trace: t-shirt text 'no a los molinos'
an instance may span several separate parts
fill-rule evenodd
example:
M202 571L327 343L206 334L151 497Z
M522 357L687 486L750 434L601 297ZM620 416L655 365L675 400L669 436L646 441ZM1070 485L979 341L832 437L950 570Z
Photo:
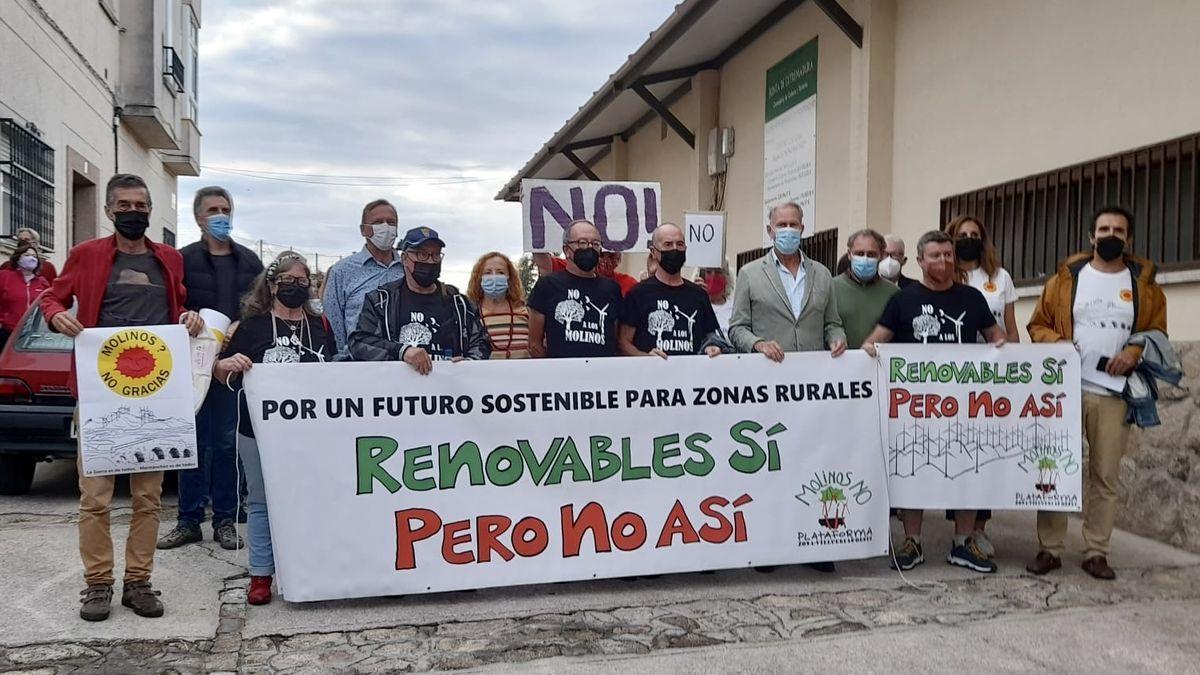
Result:
M680 286L671 286L663 283L653 276L637 284L625 298L621 322L635 328L633 343L643 353L657 348L670 355L697 354L707 336L718 328L717 320L706 290L687 280Z
M977 290L967 285L956 283L945 291L935 291L920 283L901 290L889 299L879 323L893 332L893 342L910 344L947 343L963 344L976 342L981 333L995 325L996 321L983 295Z
M559 272L539 279L530 296L529 306L545 317L545 331L548 357L556 358L612 356L616 353L616 325L621 312L622 300L620 289L616 282L602 277L580 277L567 272Z

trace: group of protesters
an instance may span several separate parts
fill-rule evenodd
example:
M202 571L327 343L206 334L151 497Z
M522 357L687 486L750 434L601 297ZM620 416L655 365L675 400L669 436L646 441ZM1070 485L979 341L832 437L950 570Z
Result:
M725 268L702 270L694 282L684 276L688 248L681 228L667 222L654 230L643 280L619 272L620 253L604 251L602 233L590 222L578 219L565 227L561 255L534 254L540 276L527 297L514 261L500 252L487 252L474 264L465 293L440 279L446 244L431 227L413 227L400 238L398 212L383 198L365 204L359 225L362 249L332 266L321 282L302 255L285 251L267 266L232 238L233 196L218 186L197 191L192 205L201 240L178 250L145 237L153 204L143 179L119 173L107 184L104 207L116 233L78 245L40 299L51 328L71 337L88 327L183 323L194 336L203 328L200 309L217 310L234 320L213 371L213 383L197 416L198 468L179 472L179 520L158 539L162 472L131 475L132 513L121 603L143 617L163 616L163 604L150 583L155 548L172 548L201 540L206 507L211 504L213 539L232 550L249 544L250 604L271 602L274 565L261 465L249 413L237 404L242 375L259 363L311 363L331 361L402 361L424 376L448 360L706 355L756 352L781 363L789 352L828 351L833 359L854 348L874 355L877 343L991 343L1019 342L1013 279L1001 265L985 224L977 217L961 217L921 236L914 247L921 278L904 277L905 242L866 228L848 236L843 267L835 273L802 252L805 213L797 203L779 204L769 211L770 250L738 271L735 284ZM1098 579L1116 578L1107 561L1121 455L1129 436L1125 401L1110 381L1133 373L1143 355L1136 336L1166 329L1166 298L1155 281L1155 264L1131 254L1133 216L1120 207L1101 208L1089 224L1090 249L1066 259L1046 284L1027 330L1033 342L1072 341L1084 358L1101 356L1105 376L1083 369L1083 425L1090 447L1084 499L1084 570ZM81 471L79 537L85 580L80 617L98 622L109 616L114 578L108 515L115 477L84 477ZM996 571L995 550L987 534L988 510L949 511L955 534L946 562L984 573ZM1026 569L1040 575L1061 567L1067 515L1045 512L1038 515L1039 553ZM892 566L907 571L924 562L921 510L901 510L904 539L892 548ZM48 262L26 263L37 241L21 243L5 275L54 272ZM237 531L243 483L247 541ZM8 295L21 279L4 279L0 291Z

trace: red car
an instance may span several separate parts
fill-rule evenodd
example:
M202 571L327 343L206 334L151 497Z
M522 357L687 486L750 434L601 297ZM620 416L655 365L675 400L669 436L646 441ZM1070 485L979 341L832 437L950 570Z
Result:
M28 491L32 483L37 462L59 458L74 458L77 453L76 441L72 437L72 424L76 401L70 393L69 376L73 354L73 339L50 330L36 301L22 318L6 345L0 351L0 495L18 495Z

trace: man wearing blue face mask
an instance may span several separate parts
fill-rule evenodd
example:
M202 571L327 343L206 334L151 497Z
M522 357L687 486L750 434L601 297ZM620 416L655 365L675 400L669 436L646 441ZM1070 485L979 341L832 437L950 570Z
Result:
M805 256L800 249L804 229L802 208L796 202L775 205L769 212L768 232L774 245L765 256L739 269L735 291L734 308L728 331L730 340L739 352L757 352L776 362L783 362L785 352L828 350L835 359L846 350L846 336L840 316L831 273L824 265ZM834 563L814 563L809 566L824 572L835 572ZM766 573L774 568L757 568Z
M870 229L864 229L850 235L847 244L848 269L834 279L833 283L839 312L846 334L847 349L858 349L877 324L890 297L900 290L897 286L880 277L878 271L880 261L885 255L886 241L880 233Z
M177 525L157 542L159 550L173 548L202 540L200 526L206 515L206 505L211 504L212 512L213 538L225 549L237 549L243 544L235 525L239 500L238 488L240 484L235 449L236 397L225 387L212 386L197 416L198 468L180 472L178 480L179 507ZM202 309L217 310L235 322L240 318L240 299L264 268L256 253L232 239L232 197L225 188L210 185L197 191L193 201L193 213L201 233L201 240L183 248L184 285L187 290L186 308L197 312Z

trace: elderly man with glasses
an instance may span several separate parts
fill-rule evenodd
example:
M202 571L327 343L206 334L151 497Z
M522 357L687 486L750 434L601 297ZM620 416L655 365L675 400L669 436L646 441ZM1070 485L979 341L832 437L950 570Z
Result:
M401 260L405 273L402 279L383 285L366 296L356 328L349 336L349 350L355 360L364 361L402 360L423 376L431 372L434 361L486 360L490 357L491 345L477 306L455 289L439 281L445 244L432 228L419 227L408 230L401 248Z
M540 277L529 298L530 317L529 330L530 352L534 358L561 358L613 356L617 354L617 324L622 305L622 295L617 282L598 274L602 245L599 230L588 220L575 220L564 231L563 253L567 263L566 270Z

